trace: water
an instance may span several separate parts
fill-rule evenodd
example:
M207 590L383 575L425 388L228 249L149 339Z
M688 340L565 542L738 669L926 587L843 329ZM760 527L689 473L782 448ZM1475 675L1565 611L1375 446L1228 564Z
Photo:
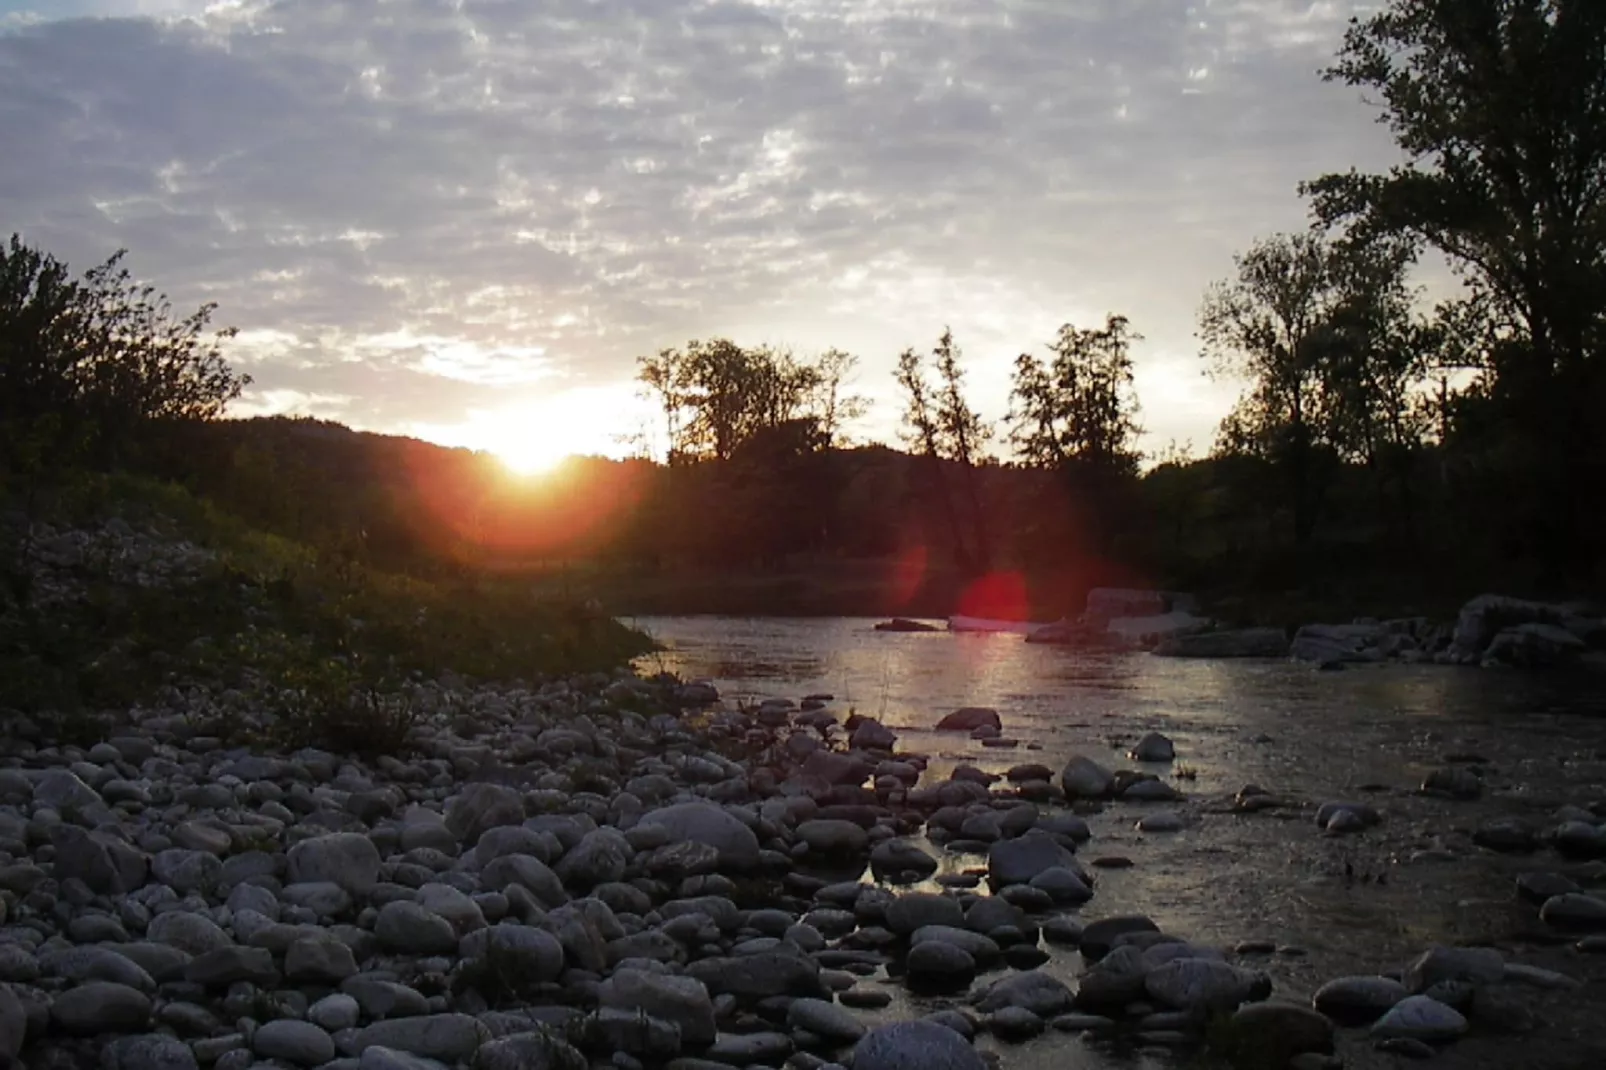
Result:
M832 693L834 710L875 716L900 733L899 749L930 756L927 777L943 778L961 761L998 773L1018 763L1040 762L1056 769L1077 752L1120 768L1127 748L1149 729L1163 731L1177 743L1178 763L1152 770L1172 777L1188 799L1176 807L1191 823L1181 834L1143 835L1133 829L1144 808L1120 802L1089 818L1095 834L1082 857L1122 856L1132 868L1104 870L1084 917L1146 913L1169 932L1226 948L1249 938L1271 940L1284 951L1251 962L1272 974L1280 996L1301 999L1330 977L1388 969L1434 943L1493 942L1517 957L1548 954L1531 908L1516 905L1510 880L1524 868L1562 868L1553 856L1499 857L1472 846L1470 832L1492 817L1516 815L1547 828L1558 805L1594 802L1606 781L1606 696L1595 679L1421 666L1366 666L1335 674L1284 661L1202 661L1080 651L1026 643L1017 636L877 633L868 619L823 620L681 617L637 621L669 649L641 665L714 681L728 700ZM1454 756L1474 755L1488 760L1484 799L1452 803L1415 794L1425 774ZM1386 812L1385 824L1361 837L1327 838L1313 825L1312 811L1321 800L1359 797ZM1125 1057L1065 1039L1009 1049L1009 1066L1135 1066ZM1000 750L930 728L941 715L968 704L996 707L1017 748ZM1231 812L1231 796L1252 782L1287 800L1290 806L1249 816ZM893 1019L937 1005L896 991L897 999L884 1016ZM1049 968L1070 980L1081 967L1078 956L1058 954ZM980 868L985 858L944 856L947 871ZM1478 1045L1466 1040L1456 1051L1475 1054Z

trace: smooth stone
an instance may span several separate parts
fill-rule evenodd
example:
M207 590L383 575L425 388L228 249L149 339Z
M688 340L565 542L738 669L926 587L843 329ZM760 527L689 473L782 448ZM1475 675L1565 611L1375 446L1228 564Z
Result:
M1346 1025L1359 1025L1373 1022L1407 997L1409 993L1405 985L1392 979L1379 976L1354 976L1334 979L1321 986L1313 996L1313 1005L1316 1010L1337 1022Z
M965 1038L953 1030L932 1022L923 1020L896 1023L871 1030L854 1048L851 1062L852 1070L988 1070L987 1064Z
M301 1066L318 1066L333 1060L336 1052L334 1040L325 1030L310 1022L287 1019L280 1019L260 1025L252 1036L252 1051L264 1058L279 1059Z
M1431 1042L1445 1042L1453 1040L1464 1034L1468 1028L1466 1018L1453 1008L1425 996L1410 996L1392 1008L1372 1026L1372 1035L1382 1038L1405 1038Z

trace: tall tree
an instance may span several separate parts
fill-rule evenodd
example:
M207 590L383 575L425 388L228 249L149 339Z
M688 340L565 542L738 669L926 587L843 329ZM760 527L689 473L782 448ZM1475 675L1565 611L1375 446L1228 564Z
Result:
M1519 482L1545 481L1537 513L1542 521L1559 518L1542 537L1554 549L1576 554L1595 526L1576 489L1606 474L1597 409L1606 397L1606 73L1606 5L1596 0L1392 0L1380 12L1352 22L1329 78L1370 91L1381 100L1381 116L1407 160L1385 174L1330 174L1305 185L1323 222L1345 222L1365 232L1414 234L1444 253L1506 329L1507 339L1491 351L1486 394L1502 413L1487 425L1517 432L1517 452L1530 455L1535 464Z
M1140 431L1130 345L1142 337L1131 331L1127 317L1111 314L1102 328L1081 328L1065 323L1049 348L1053 358L1046 362L1030 354L1022 354L1016 361L1013 387L1010 437L1018 456L1030 464L1046 468L1062 468L1074 463L1126 474L1136 473L1138 459L1135 440Z
M938 379L935 413L939 436L944 443L948 457L957 465L971 517L971 528L974 538L975 564L984 570L989 566L992 554L990 528L979 485L978 468L986 442L991 437L992 429L969 403L964 391L964 369L961 363L961 352L954 340L951 330L946 327L933 353Z
M969 572L975 568L975 560L968 549L959 515L947 478L945 438L937 400L933 398L921 355L910 347L900 354L895 371L895 379L905 395L905 410L903 416L903 434L906 441L927 463L931 488L949 527L956 561L962 571Z
M1046 362L1029 353L1017 357L1011 399L1011 440L1018 456L1029 465L1051 471L1068 498L1082 535L1103 554L1111 551L1118 530L1131 520L1129 508L1139 459L1135 445L1138 405L1129 345L1138 338L1124 316L1110 315L1102 328L1081 328L1065 323L1049 348L1053 358Z

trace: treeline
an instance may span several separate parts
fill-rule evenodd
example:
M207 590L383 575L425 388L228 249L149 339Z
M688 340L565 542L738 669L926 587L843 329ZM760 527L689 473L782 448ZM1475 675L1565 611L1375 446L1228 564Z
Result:
M115 259L75 283L59 263L13 239L0 266L0 465L11 488L34 486L61 463L132 467L183 482L262 526L341 553L416 572L528 567L615 577L622 600L656 582L683 585L655 607L701 608L696 590L741 574L804 575L817 587L854 573L916 575L892 587L929 612L984 576L1013 575L1030 593L1032 612L1073 612L1088 585L1140 581L1245 599L1246 616L1288 603L1383 611L1442 607L1480 587L1572 595L1599 590L1602 538L1596 503L1606 470L1606 5L1516 0L1399 0L1352 25L1328 77L1366 91L1399 144L1403 161L1388 173L1319 175L1300 187L1314 217L1311 230L1256 239L1202 298L1198 324L1204 366L1245 386L1206 457L1142 456L1132 348L1142 340L1124 314L1062 329L1015 360L1009 414L986 421L968 399L965 359L951 331L899 356L894 374L902 400L901 450L845 441L845 428L864 413L855 357L835 349L814 357L717 338L642 357L637 379L658 405L667 449L662 460L578 460L538 483L512 481L493 459L307 420L216 420L245 383L223 362L209 307L176 319L164 300L131 284ZM1447 260L1462 283L1458 294L1427 308L1417 268L1428 257ZM812 601L835 610L890 611L890 597Z

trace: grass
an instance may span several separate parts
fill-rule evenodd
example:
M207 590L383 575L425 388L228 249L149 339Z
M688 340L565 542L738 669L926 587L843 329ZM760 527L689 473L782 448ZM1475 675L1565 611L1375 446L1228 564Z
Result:
M102 713L200 692L273 714L267 733L276 744L396 753L422 714L420 682L450 676L479 680L524 681L612 669L651 649L651 640L605 616L595 604L543 596L516 579L477 575L435 581L383 572L366 565L359 544L312 548L258 531L174 486L123 477L81 477L27 514L12 506L0 528L0 557L7 563L0 605L0 678L9 682L4 701L11 710L74 735L96 735ZM90 554L67 571L75 596L47 601L36 579L41 551L37 525L93 530L113 519L202 547L211 555L199 568L166 582L140 585Z

